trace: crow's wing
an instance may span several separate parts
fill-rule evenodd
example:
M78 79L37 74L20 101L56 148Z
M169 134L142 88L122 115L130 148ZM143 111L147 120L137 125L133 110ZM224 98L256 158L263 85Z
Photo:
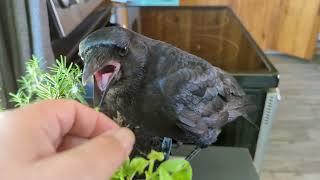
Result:
M239 86L235 79L218 68L210 67L205 70L199 67L193 68L195 69L185 68L181 69L171 74L160 80L160 89L164 96L166 96L171 107L170 114L178 119L176 123L180 128L200 137L206 137L203 143L210 144L215 141L218 134L211 134L215 130L220 132L220 128L227 123L231 121L241 114L231 115L235 113L228 109L233 107L232 104L237 104L242 105L242 103L238 103L245 94Z

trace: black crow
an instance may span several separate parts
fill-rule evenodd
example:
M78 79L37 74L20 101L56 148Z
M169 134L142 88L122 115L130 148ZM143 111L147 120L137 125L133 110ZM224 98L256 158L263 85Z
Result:
M147 144L144 138L157 138L169 137L179 142L186 143L195 143L197 151L206 147L216 141L222 127L240 116L248 118L247 111L248 107L252 106L241 87L232 76L202 59L164 42L152 39L122 27L114 26L98 30L87 36L79 45L79 54L84 62L83 84L93 75L97 86L97 91L102 99L101 110L110 116L119 119L126 125L135 131L137 135L137 142L140 146L140 151L149 151L153 145L152 141Z

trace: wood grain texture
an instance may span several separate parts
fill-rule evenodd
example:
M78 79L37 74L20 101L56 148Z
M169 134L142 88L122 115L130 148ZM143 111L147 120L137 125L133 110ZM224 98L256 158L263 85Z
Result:
M314 55L316 44L316 38L319 27L319 22L320 0L297 0L279 1L281 0L236 0L180 0L180 5L184 6L191 5L226 5L231 7L239 17L243 23L261 47L266 50L274 50L310 60Z
M275 56L269 57L281 74L280 89L282 98L276 118L274 122L271 134L269 146L267 149L266 156L263 166L263 170L261 176L262 180L320 180L320 142L319 138L320 134L320 94L320 64L307 63L293 58L282 56Z

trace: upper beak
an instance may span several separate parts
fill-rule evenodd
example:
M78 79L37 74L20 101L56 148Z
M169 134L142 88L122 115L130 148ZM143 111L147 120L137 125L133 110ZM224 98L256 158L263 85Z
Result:
M90 78L92 77L97 70L95 67L94 63L85 63L83 71L82 80L82 84L85 86L89 79Z

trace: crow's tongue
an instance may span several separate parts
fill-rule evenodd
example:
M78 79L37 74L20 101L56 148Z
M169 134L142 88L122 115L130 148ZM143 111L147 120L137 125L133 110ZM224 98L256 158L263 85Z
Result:
M117 62L113 60L112 60L110 61L109 61L107 65L106 65L94 74L96 81L97 85L101 91L105 91L108 87L110 83L110 82L118 72L120 68L120 63Z
M96 81L98 85L100 90L102 91L106 89L108 84L109 84L110 79L113 73L114 72L106 73L102 73L99 72L95 73L95 75Z

